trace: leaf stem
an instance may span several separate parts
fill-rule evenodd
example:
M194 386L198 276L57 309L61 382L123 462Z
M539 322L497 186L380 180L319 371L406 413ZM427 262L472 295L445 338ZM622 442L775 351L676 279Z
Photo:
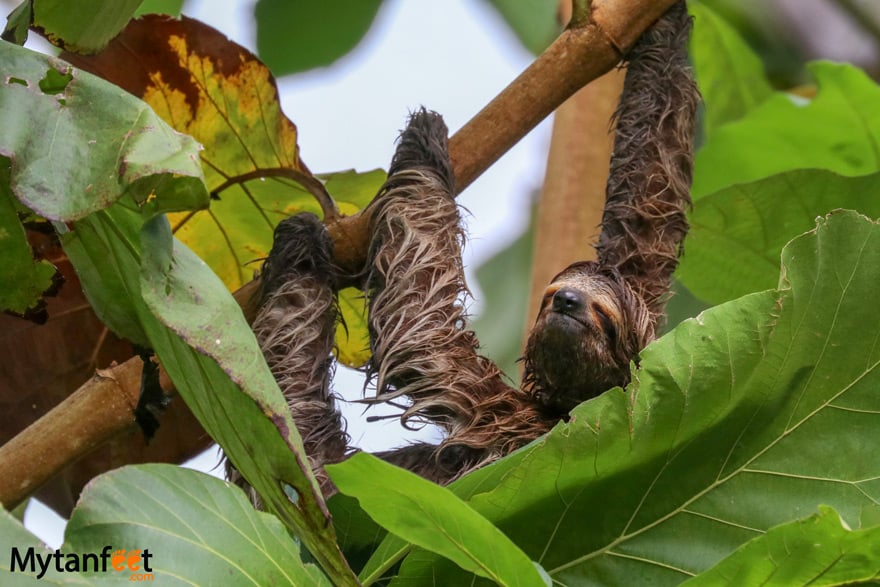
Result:
M211 192L211 197L218 196L222 192L231 187L249 181L271 177L277 177L289 179L297 183L307 190L318 202L322 210L325 222L332 222L338 220L341 216L335 202L327 191L323 183L318 179L294 169L285 167L265 168L255 170L229 178Z

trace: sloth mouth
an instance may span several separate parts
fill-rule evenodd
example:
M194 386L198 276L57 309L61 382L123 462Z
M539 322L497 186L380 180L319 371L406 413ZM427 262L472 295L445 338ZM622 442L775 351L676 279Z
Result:
M570 321L577 324L591 332L604 335L608 340L614 340L616 335L616 328L611 317L602 307L597 304L593 304L588 311L575 313L570 311L553 309L550 314L555 316L559 319L563 320L563 324Z

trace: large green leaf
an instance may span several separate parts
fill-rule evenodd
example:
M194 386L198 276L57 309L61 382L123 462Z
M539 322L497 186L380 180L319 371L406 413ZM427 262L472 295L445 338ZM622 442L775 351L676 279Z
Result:
M54 554L54 550L44 544L7 511L0 506L0 552L9 557L0 567L0 582L6 587L38 587L42 585L95 585L93 581L85 579L77 573L59 572L55 570L54 563L46 566L45 573L41 573L42 568L36 558L38 556L45 561L46 557ZM34 553L33 558L27 560L28 569L23 573L17 562L23 562L31 547ZM18 557L13 570L13 549L17 549ZM33 559L34 567L31 572L30 563Z
M816 230L791 242L784 251L780 289L751 295L708 310L647 347L628 390L612 390L577 407L568 423L559 425L546 437L490 467L479 470L453 484L452 489L497 526L562 585L675 584L710 568L743 544L777 525L812 514L821 503L834 507L851 527L880 499L880 455L875 446L880 417L880 352L877 329L869 326L880 322L880 307L870 302L880 278L880 225L849 211L822 218ZM466 584L472 579L450 563L421 550L406 559L399 572L409 585Z
M330 585L317 566L302 563L297 543L274 516L254 510L241 490L206 474L174 466L153 464L122 468L97 478L85 490L65 530L65 542L60 548L62 568L76 555L95 554L100 556L107 548L106 566L57 571L53 557L40 579L40 561L54 553L26 530L5 511L0 511L0 548L10 555L10 564L0 567L0 581L4 585L100 585L150 581L165 585L225 584L270 585ZM12 569L12 548L18 549L18 557ZM27 559L29 547L34 549L34 555ZM121 570L113 569L114 562Z
M830 508L820 506L820 513L808 518L773 528L764 535L751 541L710 570L686 582L687 587L723 585L799 585L812 587L872 583L880 579L880 530L878 526L852 531L843 524L838 514Z
M689 12L696 18L690 44L690 52L699 86L705 105L704 128L708 136L721 125L741 118L772 94L772 89L765 77L763 66L758 55L753 52L735 30L701 2L688 2Z
M141 216L121 203L74 223L73 230L63 235L65 249L77 270L91 268L80 273L84 288L99 313L106 307L125 303L134 315L127 318L139 325L177 389L199 421L261 495L268 508L293 530L334 580L351 585L352 576L338 550L325 507L285 401L240 310L218 277L195 255L172 237L170 225L162 215L142 223Z
M393 533L412 543L447 557L462 568L491 579L500 585L545 585L536 567L506 536L447 489L365 453L359 453L340 464L326 467L333 481L343 493L357 498L361 505L375 521Z
M125 467L99 477L85 489L66 529L63 552L88 553L101 552L105 545L113 545L113 549L149 551L149 561L156 584L295 585L330 585L317 567L302 562L297 544L276 517L254 510L241 490L206 474L174 466L155 464ZM111 576L132 575L129 571L118 572L109 570ZM106 575L102 573L89 573L92 577Z
M13 192L20 201L45 218L73 220L108 206L127 193L151 213L207 207L208 198L198 157L198 145L190 138L171 129L142 101L120 92L119 88L90 74L73 69L63 61L6 43L0 43L0 57L5 74L0 86L0 153L12 160L10 180ZM168 195L161 201L151 197L158 190Z
M318 2L298 0L258 0L254 9L258 55L276 75L283 75L329 65L349 52L356 46L368 31L381 5L383 0L337 0L333 2Z
M753 292L773 287L778 275L778 257L786 242L814 226L815 218L837 208L854 208L872 217L880 217L880 173L862 177L844 177L832 172L819 170L802 170L777 175L749 184L730 187L701 199L690 214L691 227L682 259L676 275L697 297L717 304Z
M735 184L746 183L787 171L799 169L825 169L847 176L865 175L880 170L880 110L876 106L880 99L880 87L862 71L852 66L827 62L815 62L808 67L818 86L817 96L811 100L783 93L776 93L739 119L713 130L710 139L696 155L693 195L698 198ZM724 89L719 89L708 96L723 94ZM707 96L707 110L713 108ZM697 201L694 206L699 207L703 202Z

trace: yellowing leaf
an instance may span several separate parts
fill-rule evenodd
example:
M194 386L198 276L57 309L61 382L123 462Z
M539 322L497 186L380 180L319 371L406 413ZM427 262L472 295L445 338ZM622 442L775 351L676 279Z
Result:
M203 144L202 160L207 185L215 198L209 210L170 215L175 234L203 258L220 276L229 288L236 289L248 281L271 247L274 226L283 218L303 210L319 213L335 209L320 181L314 177L299 157L296 126L282 113L274 77L254 55L205 24L185 17L179 20L159 15L148 15L132 22L105 50L94 56L63 55L75 65L106 78L146 101L165 121ZM320 206L313 195L323 199Z

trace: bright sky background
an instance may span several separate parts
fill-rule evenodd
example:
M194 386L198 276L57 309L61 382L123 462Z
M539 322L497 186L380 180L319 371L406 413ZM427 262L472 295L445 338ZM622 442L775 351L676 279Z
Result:
M278 82L284 111L298 127L301 156L314 173L353 169L363 171L388 166L398 132L405 124L407 114L422 105L442 113L453 134L530 63L534 57L525 50L495 11L483 0L445 0L441 2L385 1L373 25L359 47L329 68L284 78ZM549 138L550 123L544 122L458 197L460 204L470 212L465 215L470 239L463 258L475 298L472 313L479 310L480 298L472 270L518 236L527 223L532 194L541 184ZM190 0L183 11L217 28L235 41L255 51L251 1L224 2L222 10L211 0ZM403 430L396 420L364 425L361 406L344 408L353 443L370 451L405 443ZM63 540L63 521L40 504L32 504L26 513L25 524L52 547L59 547ZM338 370L334 388L349 399L359 397L363 378L342 368ZM191 464L202 470L210 470L219 462L215 449Z

